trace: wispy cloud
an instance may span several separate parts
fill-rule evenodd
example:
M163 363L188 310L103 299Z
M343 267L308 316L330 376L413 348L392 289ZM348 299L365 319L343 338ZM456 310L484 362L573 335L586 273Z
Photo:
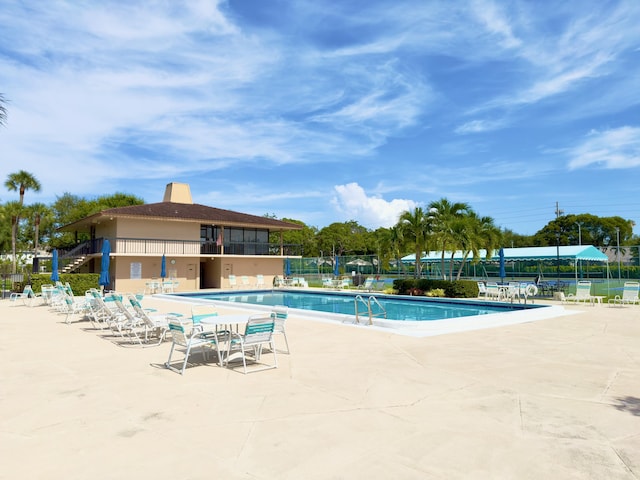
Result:
M631 168L640 166L640 127L623 126L619 128L602 131L593 131L588 134L584 141L570 150L569 155L571 159L569 163L569 169L579 169L595 164L610 169L618 169Z

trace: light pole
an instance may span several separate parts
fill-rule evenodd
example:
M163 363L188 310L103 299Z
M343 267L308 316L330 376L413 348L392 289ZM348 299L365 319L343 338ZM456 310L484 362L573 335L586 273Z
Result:
M560 234L558 231L556 234L557 260L556 265L557 280L556 289L558 293L560 290L560 259L559 250Z
M577 226L578 226L579 240L579 246L581 246L581 224L580 222L576 222ZM580 259L579 261L579 271L580 277L582 280L582 264Z
M615 227L616 231L617 241L617 253L618 273L618 278L620 282L621 276L621 271L620 250L620 239L619 234L620 230L619 227Z

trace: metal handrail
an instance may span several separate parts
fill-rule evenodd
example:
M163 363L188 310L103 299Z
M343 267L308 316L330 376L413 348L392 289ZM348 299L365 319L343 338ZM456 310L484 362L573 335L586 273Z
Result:
M386 310L380 303L376 297L371 295L367 298L369 299L365 301L362 295L357 295L354 300L354 306L356 319L356 323L360 324L360 313L358 307L359 302L363 303L367 307L368 321L368 325L373 325L373 317L382 317L386 318ZM373 313L372 303L378 306L380 312L376 313Z

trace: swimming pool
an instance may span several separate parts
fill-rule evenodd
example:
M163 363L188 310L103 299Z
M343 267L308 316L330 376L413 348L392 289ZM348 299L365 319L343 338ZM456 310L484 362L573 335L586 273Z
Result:
M265 302L270 301L274 304L286 304L285 297L277 296L285 293L288 299L307 299L307 308L313 304L314 308L324 308L324 310L310 310L300 304L294 308L290 302L289 313L297 318L329 323L340 323L348 326L378 330L417 338L513 325L574 314L578 311L565 310L563 306L550 304L521 305L475 300L442 299L434 298L359 293L365 300L373 294L378 301L394 300L401 309L410 307L414 314L393 314L402 318L393 319L389 313L388 318L377 316L369 323L368 315L357 321L354 312L355 298L359 292L333 292L292 289L279 289L271 291L243 291L237 292L203 291L156 295L169 300L193 303L212 303L222 308L249 310L271 311L272 306ZM431 310L431 314L420 320L411 317L423 317L417 313ZM339 313L340 308L350 308L349 313ZM252 300L260 303L249 303ZM453 306L457 308L445 308Z
M285 305L290 308L334 314L355 316L356 305L360 315L368 318L368 304L371 304L371 309L376 318L398 321L422 322L517 311L539 307L541 306L518 304L421 297L410 297L393 295L341 292L274 290L272 291L254 291L207 293L199 292L183 293L174 295L194 299L265 306ZM372 296L376 300L369 301Z

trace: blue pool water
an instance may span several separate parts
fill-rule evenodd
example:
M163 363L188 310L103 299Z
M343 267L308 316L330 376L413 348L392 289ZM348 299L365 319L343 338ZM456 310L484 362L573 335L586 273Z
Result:
M422 297L403 297L379 294L373 295L386 311L386 319L405 321L428 321L482 315L534 308L539 306L506 303L498 304L492 302L470 301L451 299L441 299ZM197 299L260 305L267 306L284 305L290 308L308 310L338 314L355 315L355 294L338 292L304 292L284 290L254 291L211 293L192 293L174 294L174 296L187 297ZM361 315L366 307L361 303L359 307ZM366 302L371 294L361 294ZM374 312L380 311L374 303L372 305Z

